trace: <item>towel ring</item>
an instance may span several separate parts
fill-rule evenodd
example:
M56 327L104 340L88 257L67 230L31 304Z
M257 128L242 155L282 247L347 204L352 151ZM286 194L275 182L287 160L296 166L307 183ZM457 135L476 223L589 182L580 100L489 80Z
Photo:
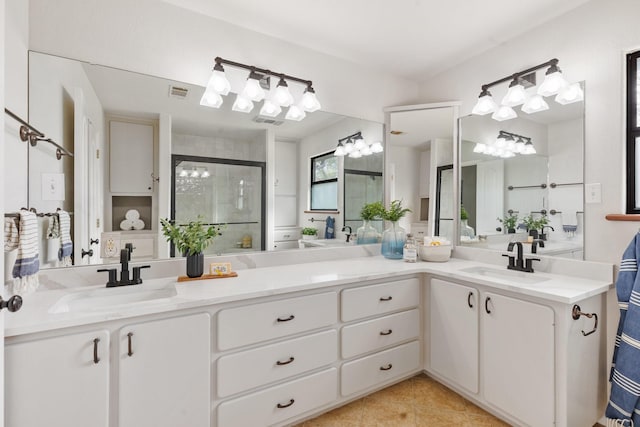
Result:
M581 312L581 307L577 304L573 306L572 311L572 319L577 320L581 317L579 316L584 316L588 318L594 318L595 321L594 324L593 330L586 332L583 330L581 331L584 337L592 334L597 330L598 322L598 318L596 313L587 313Z

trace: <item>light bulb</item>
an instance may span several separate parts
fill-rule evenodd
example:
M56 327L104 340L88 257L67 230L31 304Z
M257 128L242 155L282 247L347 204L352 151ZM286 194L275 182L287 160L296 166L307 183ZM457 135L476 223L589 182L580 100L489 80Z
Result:
M525 145L522 154L525 155L535 154L536 152L536 151L531 141L528 141Z
M244 88L242 92L243 96L254 102L258 102L264 99L265 93L264 89L260 85L260 80L261 76L255 72L251 72L248 78Z
M343 156L347 154L345 148L341 143L336 149L334 152L334 156Z
M281 78L275 90L274 97L273 95L272 101L282 107L289 107L294 101L294 99L290 92L287 84L285 80Z
M350 140L344 145L345 149L345 151L348 155L349 154L354 151L354 143Z
M267 99L264 102L262 107L260 111L260 115L270 117L274 117L278 116L281 112L282 110L280 106L274 103L271 100Z
M477 115L484 115L495 112L498 107L492 97L490 92L486 90L483 90L479 97L477 102L472 111L472 114Z
M184 169L183 169L179 172L179 176L182 177L186 177L188 176L188 172Z
M523 152L525 148L525 144L523 140L521 139L519 139L516 143L513 151L516 153L521 153Z
M580 83L573 83L561 89L557 96L555 97L555 101L563 105L570 104L576 102L582 101L584 98L584 94L580 86Z
M354 143L355 149L360 150L362 150L366 145L365 141L364 140L361 136L357 136L356 138L355 136Z
M474 153L478 153L482 154L485 153L487 146L486 148L486 144L480 143L476 143L476 144L473 150Z
M359 151L361 152L363 156L367 156L372 154L371 146L370 145L366 145Z
M301 100L301 105L303 109L307 112L313 112L318 110L322 107L316 97L315 90L309 85L305 90L305 91Z
M499 108L492 116L493 119L499 121L504 121L512 119L517 117L517 115L513 109L513 108L503 105L499 107Z
M208 170L209 169L205 169L202 173L201 176L202 178L206 178L210 176L210 174Z
M555 95L564 87L568 84L564 78L560 70L556 66L555 70L549 69L542 84L538 88L537 93L542 96L550 96Z
M210 78L207 84L207 90L212 90L217 93L221 95L228 95L231 88L230 84L224 73L224 69L221 64L216 63L214 69Z
M524 86L518 83L517 80L514 80L509 87L507 93L502 100L501 104L507 106L512 107L523 104L526 100L527 96Z
M291 105L289 108L285 117L286 120L300 121L306 117L306 113L299 107L295 105Z
M541 95L535 94L530 97L520 110L526 113L530 114L542 111L548 110L549 106Z
M199 177L199 173L198 173L197 169L194 168L190 175L192 178L196 178Z
M371 151L374 153L380 153L384 151L384 149L381 142L379 141L375 141L371 146Z
M214 91L207 88L204 93L200 101L200 105L214 108L218 108L222 105L223 101L221 95Z
M234 103L232 107L232 110L240 112L248 113L251 112L254 106L252 102L241 94L238 94Z

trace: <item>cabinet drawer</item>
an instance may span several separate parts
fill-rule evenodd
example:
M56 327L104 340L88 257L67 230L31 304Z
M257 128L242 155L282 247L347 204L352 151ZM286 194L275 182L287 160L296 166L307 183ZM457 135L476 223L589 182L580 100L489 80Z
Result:
M418 370L420 363L420 349L418 340L362 358L342 365L341 387L343 396L347 396L404 375Z
M418 337L420 328L420 321L419 312L416 308L410 311L399 313L368 321L363 322L342 328L342 358L348 358L407 340Z
M406 308L417 307L420 300L420 295L419 280L415 278L409 279L351 289L346 290L342 292L342 321L349 321L357 319L386 313Z
M335 292L325 293L258 304L223 310L218 315L218 349L223 350L286 336L331 325L337 322L337 296Z
M290 382L220 404L218 408L218 427L228 427L249 426L254 427L269 426L299 415L332 402L337 398L337 368L332 368L327 370Z
M337 331L331 330L291 340L221 357L218 361L217 374L218 395L222 397L227 396L265 384L286 378L333 363L337 358Z
M284 228L280 229L276 228L274 231L274 241L296 241L301 239L301 228L295 227L297 228Z

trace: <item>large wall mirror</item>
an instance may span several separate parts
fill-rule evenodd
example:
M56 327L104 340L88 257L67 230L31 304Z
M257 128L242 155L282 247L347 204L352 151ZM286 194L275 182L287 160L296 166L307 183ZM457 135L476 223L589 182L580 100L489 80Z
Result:
M468 217L463 219L460 234L460 245L505 250L509 241L523 241L527 250L531 250L523 220L529 216L533 219L547 218L544 246L536 248L539 254L583 259L583 233L584 203L583 199L584 151L584 101L562 105L548 98L549 110L531 114L524 113L518 110L518 118L500 122L492 119L490 115L482 116L472 115L460 118L459 152L460 156L460 186L461 204ZM492 146L491 152L507 144L530 142L536 153L519 153L507 158L499 156L496 152L486 154L486 147ZM515 228L506 227L504 219L510 217L517 217Z
M291 233L278 233L279 228L317 226L323 232L325 226L308 223L310 216L327 217L327 213L307 213L310 169L310 158L334 151L339 139L358 132L367 140L384 142L383 124L321 111L311 113L300 122L284 120L284 113L275 118L261 117L259 104L248 114L230 111L235 95L229 94L220 110L201 106L200 101L204 87L30 51L29 58L29 122L74 155L57 160L54 147L42 142L29 149L29 206L45 215L61 209L70 213L74 266L118 262L120 249L126 243L134 243L133 260L164 258L170 256L170 249L159 231L159 218L172 217L180 222L201 214L207 223L227 224L208 252L220 254L279 249L273 242ZM338 158L337 209L329 214L334 218L337 231L358 218L362 202L383 199L382 169L384 152L370 158ZM59 239L47 239L51 216L44 216L40 220L40 259L42 268L62 267L57 256ZM233 90L247 77L228 73ZM6 206L11 212L21 207ZM299 247L296 241L285 247Z

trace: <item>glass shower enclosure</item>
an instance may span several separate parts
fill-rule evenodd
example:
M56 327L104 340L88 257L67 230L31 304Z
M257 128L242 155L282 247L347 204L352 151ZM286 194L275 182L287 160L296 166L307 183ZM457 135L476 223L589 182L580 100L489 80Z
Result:
M266 164L263 162L179 155L172 155L172 179L171 218L177 224L185 224L200 217L207 224L224 225L221 233L205 251L205 254L218 254L265 250L265 224ZM179 255L171 247L171 256Z

